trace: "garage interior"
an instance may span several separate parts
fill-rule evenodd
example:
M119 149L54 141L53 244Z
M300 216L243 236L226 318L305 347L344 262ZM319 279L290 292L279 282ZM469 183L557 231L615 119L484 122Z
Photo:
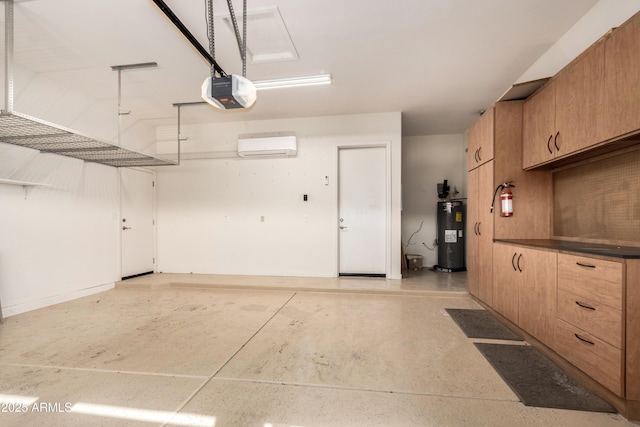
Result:
M638 0L495 1L482 5L462 0L378 4L310 1L302 8L293 0L248 0L248 22L243 23L243 3L221 1L2 1L4 38L3 103L0 130L0 425L185 425L189 426L424 425L541 425L612 426L635 425L640 417L640 386L631 336L637 332L638 214L631 196L638 186L639 67L630 66L627 112L636 126L596 140L568 155L559 152L565 142L556 135L557 159L524 159L527 109L588 52L630 27L639 48ZM565 295L561 260L577 248L539 247L540 241L579 242L583 256L622 265L621 330L615 343L619 379L610 385L525 321L522 304L534 305L549 295L520 293L520 309L513 314L500 274L499 259L513 257L512 269L531 268L526 252L534 247L555 255L552 324L569 324L554 309ZM611 413L527 406L476 348L478 342L536 347L614 408ZM258 88L254 106L226 112L207 104L201 86L211 75L211 65L157 5L170 7L199 42L231 76L245 74ZM521 342L466 337L445 309L487 310L525 340ZM439 236L439 212L451 202L461 202L460 227ZM490 196L477 191L485 162L493 163L490 179L496 214L482 222ZM500 191L494 186L513 180L512 218L503 217ZM451 242L467 245L455 249L465 267L449 272L442 257ZM295 77L329 78L320 85L264 88ZM493 154L475 145L489 116ZM233 26L233 12L248 44L245 65ZM489 220L493 224L488 247L473 241ZM518 111L517 125L501 129L513 109ZM257 156L242 141L263 146ZM213 17L215 41L206 33ZM451 186L443 197L442 182ZM606 252L613 245L623 253Z

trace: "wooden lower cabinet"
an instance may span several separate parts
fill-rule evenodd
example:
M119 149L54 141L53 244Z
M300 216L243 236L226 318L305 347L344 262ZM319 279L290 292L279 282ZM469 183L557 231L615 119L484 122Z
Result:
M507 242L495 241L493 247L493 303L489 306L521 329L545 347L548 354L562 359L565 364L596 383L600 394L628 419L640 420L640 322L640 259L600 256L533 247L524 242Z
M552 347L555 337L556 299L556 288L557 254L552 251L540 250L505 244L495 243L493 256L494 264L493 308L522 329L539 340Z
M553 348L555 336L556 294L557 252L525 248L520 251L521 257L516 263L518 270L522 272L524 279L519 288L519 324L521 328Z
M624 356L626 343L624 325L625 263L621 260L610 260L573 254L559 253L558 258L558 289L556 335L556 351L570 362L618 396L624 396Z
M493 255L494 262L493 267L494 286L493 287L494 294L492 308L514 323L519 324L518 316L519 314L519 291L523 277L522 273L518 271L516 263L520 247L507 245L494 242Z
M556 326L556 340L555 347L557 352L574 365L618 396L624 396L623 355L622 350L575 326L558 318Z
M557 299L557 315L558 319L562 320L586 331L590 332L604 341L620 349L624 348L624 334L623 311L603 304L596 299L575 294L571 292L559 288Z

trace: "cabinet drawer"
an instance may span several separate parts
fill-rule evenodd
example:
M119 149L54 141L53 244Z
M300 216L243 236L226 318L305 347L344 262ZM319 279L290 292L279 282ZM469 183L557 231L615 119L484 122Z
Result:
M596 299L579 296L564 290L558 290L557 309L557 317L558 317L575 326L620 349L624 348L623 335L623 316L622 311L605 305L595 301Z
M586 332L558 318L556 326L556 350L570 362L617 395L623 397L624 387L622 371L623 365L623 355L622 351Z
M568 291L582 297L586 297L622 311L623 279L623 264L617 262L566 254L558 254L558 288Z

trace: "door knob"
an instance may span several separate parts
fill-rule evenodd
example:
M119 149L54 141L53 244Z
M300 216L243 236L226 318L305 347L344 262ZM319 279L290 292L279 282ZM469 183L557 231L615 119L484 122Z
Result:
M343 230L343 229L347 229L349 227L345 226L339 226L339 228Z
M133 227L128 227L124 226L123 225L122 230L127 230L132 228Z

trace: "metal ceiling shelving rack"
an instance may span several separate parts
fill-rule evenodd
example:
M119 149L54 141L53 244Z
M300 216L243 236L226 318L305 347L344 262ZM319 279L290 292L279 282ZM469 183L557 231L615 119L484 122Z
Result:
M53 153L86 161L117 167L160 166L177 165L179 162L161 158L122 147L109 142L96 139L82 134L76 131L17 112L13 111L13 0L3 0L5 4L5 109L0 114L0 142L31 148L46 153Z

